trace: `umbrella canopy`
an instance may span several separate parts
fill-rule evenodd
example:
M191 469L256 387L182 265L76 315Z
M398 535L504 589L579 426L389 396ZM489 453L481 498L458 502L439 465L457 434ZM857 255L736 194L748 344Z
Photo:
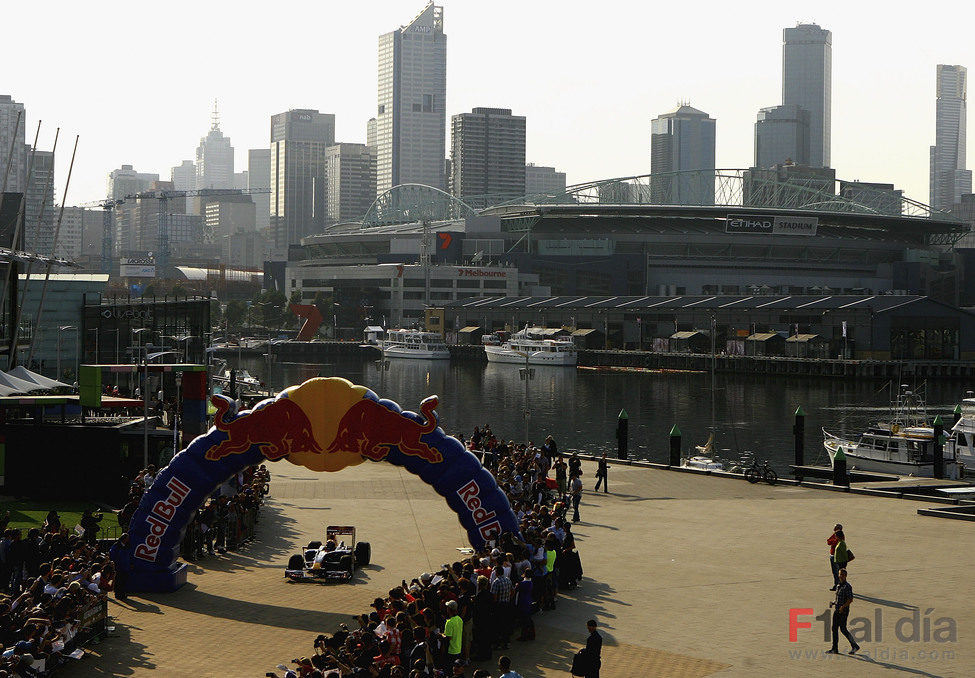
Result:
M60 388L61 387L67 388L71 385L44 376L40 374L33 372L21 365L10 370L7 374L22 380L32 382L38 384L41 388L48 389Z

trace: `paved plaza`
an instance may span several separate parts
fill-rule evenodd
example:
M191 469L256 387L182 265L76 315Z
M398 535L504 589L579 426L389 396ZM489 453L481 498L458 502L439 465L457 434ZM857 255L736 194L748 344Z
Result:
M526 677L567 676L573 653L585 643L585 620L596 617L604 638L602 677L675 676L972 676L975 665L975 608L970 587L975 524L916 515L923 503L840 493L781 484L774 487L671 471L621 466L609 469L610 494L593 494L594 463L584 463L586 491L576 532L585 575L581 588L561 595L556 610L536 614L537 641L512 644L513 668ZM175 594L134 595L125 603L109 602L116 632L59 676L262 676L279 664L310 653L316 634L335 630L393 585L457 559L467 540L454 514L432 488L400 468L371 462L333 474L318 474L283 462L272 464L271 494L261 516L258 541L238 552L192 565L188 584ZM354 585L291 584L282 577L287 558L310 540L320 538L325 524L356 524L360 539L372 542L373 563L359 572ZM860 656L826 656L821 615L831 599L826 540L835 522L842 522L856 559L850 566L850 581L857 596L851 611L851 628L871 626ZM790 607L814 610L795 618L812 626L796 630L797 642L789 642ZM936 642L952 624L956 641Z

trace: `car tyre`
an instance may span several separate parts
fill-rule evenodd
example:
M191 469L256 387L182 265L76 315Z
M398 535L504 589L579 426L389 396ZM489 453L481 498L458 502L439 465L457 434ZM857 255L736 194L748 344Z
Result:
M358 542L355 547L355 564L360 567L369 565L371 561L371 546L369 542Z
M303 570L305 565L304 557L300 554L294 554L289 560L287 569L292 570Z

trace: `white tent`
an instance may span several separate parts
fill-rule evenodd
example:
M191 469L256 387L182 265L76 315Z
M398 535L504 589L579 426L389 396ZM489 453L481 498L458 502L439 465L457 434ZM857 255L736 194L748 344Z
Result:
M6 395L19 394L26 394L35 391L42 390L45 388L34 382L21 379L0 371L0 387L10 391Z
M70 385L44 376L29 370L23 366L17 366L8 372L7 374L19 379L35 383L44 389L65 388L71 387Z

